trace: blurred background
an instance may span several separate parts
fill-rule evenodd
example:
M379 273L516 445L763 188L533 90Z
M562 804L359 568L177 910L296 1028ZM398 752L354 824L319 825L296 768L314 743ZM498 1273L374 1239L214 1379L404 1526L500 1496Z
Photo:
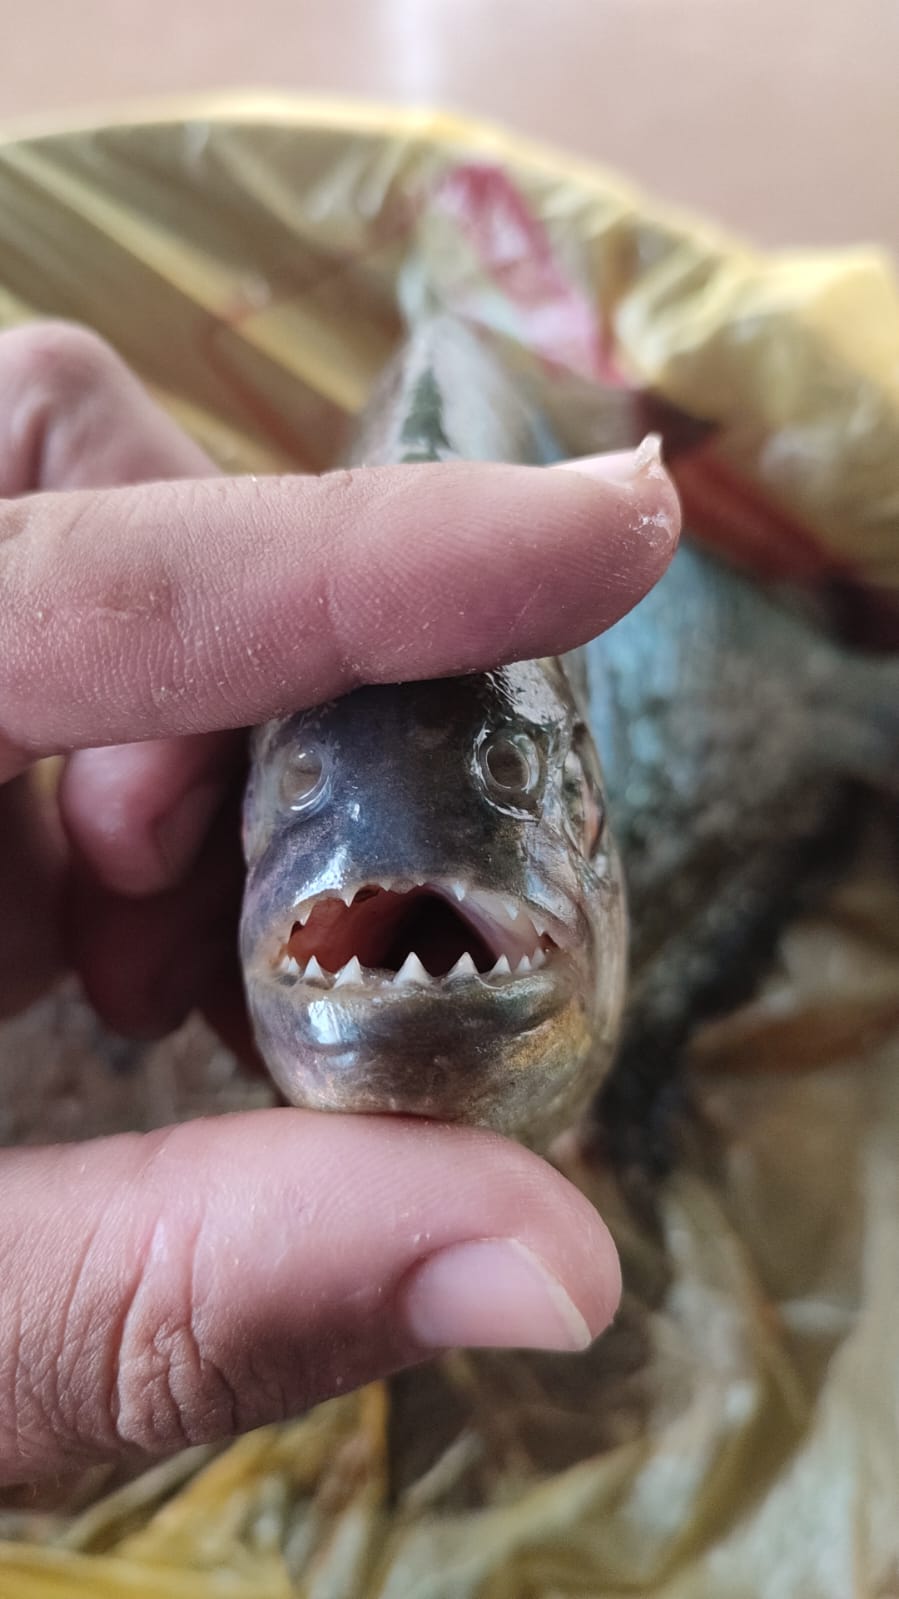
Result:
M7 129L20 120L117 107L132 97L209 89L268 88L433 104L476 112L620 169L663 195L774 245L882 242L899 254L899 93L899 4L892 0L438 0L86 0L0 0L4 56L0 68L0 120Z

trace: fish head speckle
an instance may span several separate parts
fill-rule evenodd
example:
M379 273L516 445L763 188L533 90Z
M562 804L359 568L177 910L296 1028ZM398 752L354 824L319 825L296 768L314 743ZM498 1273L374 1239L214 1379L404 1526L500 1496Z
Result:
M599 763L563 672L556 662L528 662L473 677L360 689L340 700L268 725L256 732L243 822L248 875L241 928L241 952L251 1016L262 1056L289 1102L323 1109L408 1114L485 1124L538 1144L571 1119L602 1075L616 1038L625 981L625 912L620 866L607 829Z

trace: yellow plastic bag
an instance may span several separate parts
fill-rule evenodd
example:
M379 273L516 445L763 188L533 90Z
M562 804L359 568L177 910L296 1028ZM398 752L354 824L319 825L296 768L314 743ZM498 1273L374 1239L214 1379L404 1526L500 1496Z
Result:
M709 1129L662 1195L663 1238L642 1236L602 1173L571 1170L613 1224L628 1286L617 1326L585 1357L462 1356L321 1407L302 1421L187 1457L115 1488L101 1475L55 1506L6 1509L0 1523L0 1593L13 1599L112 1594L233 1599L553 1599L648 1594L674 1599L838 1599L899 1593L899 1361L893 1321L899 1290L899 894L894 816L874 817L860 853L826 907L785 933L775 969L752 1004L702 1032L691 1060ZM765 574L837 590L871 634L899 643L899 297L888 260L870 252L767 256L653 204L607 174L454 118L262 99L202 101L114 124L0 142L0 324L42 316L76 317L104 334L227 471L323 467L337 455L351 418L408 320L436 296L477 322L535 380L571 451L626 443L650 422L662 428L693 531ZM66 989L0 1032L3 1141L80 1135L264 1100L195 1022L155 1052L124 1092L106 1082L85 1008Z

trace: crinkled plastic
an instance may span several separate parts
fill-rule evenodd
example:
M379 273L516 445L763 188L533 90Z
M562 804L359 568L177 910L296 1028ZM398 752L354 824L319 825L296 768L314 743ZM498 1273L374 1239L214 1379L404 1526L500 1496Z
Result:
M124 1483L97 1472L42 1509L9 1501L0 1521L0 1592L16 1599L53 1595L215 1599L610 1599L637 1592L672 1599L881 1599L899 1591L899 1158L899 852L895 811L872 812L862 846L824 907L786 930L773 971L752 1003L701 1032L690 1060L706 1123L661 1196L662 1235L643 1233L603 1172L568 1164L611 1222L625 1263L626 1296L617 1324L585 1357L459 1355L218 1450L200 1450ZM474 124L439 116L244 97L198 102L114 124L0 142L0 323L73 316L104 333L228 472L326 466L407 320L436 297L477 322L536 383L571 451L624 444L651 425L662 431L693 531L768 577L798 580L840 597L868 638L899 642L899 296L889 260L871 251L764 256L710 228L657 207L614 177ZM260 1102L265 1096L195 1021L168 1043L139 1053L135 1076L112 1078L106 1041L78 997L65 987L0 1032L0 1137L6 1142L68 1137Z

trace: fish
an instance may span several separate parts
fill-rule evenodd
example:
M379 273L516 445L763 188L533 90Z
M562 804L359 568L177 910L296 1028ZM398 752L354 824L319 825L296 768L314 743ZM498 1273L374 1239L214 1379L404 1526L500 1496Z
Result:
M327 1111L389 1113L479 1124L538 1146L581 1114L612 1056L626 987L626 912L621 864L605 824L605 801L595 748L565 668L556 660L517 662L489 672L427 682L371 686L266 725L253 733L242 828L247 869L239 945L249 1012L260 1055L289 1103ZM376 387L348 458L349 464L484 459L544 463L558 450L539 413L527 405L473 334L441 318L414 337Z
M899 729L899 661L853 655L803 612L685 539L660 582L622 621L563 659L519 662L479 675L365 688L255 729L242 819L246 877L239 941L248 1007L259 1051L287 1102L324 1111L397 1114L484 1125L539 1149L585 1119L604 1132L611 1158L657 1159L655 1134L693 1026L752 982L820 849L844 824L854 784L895 790ZM415 332L375 386L347 464L479 460L548 465L566 453L534 400L469 327L438 313Z

